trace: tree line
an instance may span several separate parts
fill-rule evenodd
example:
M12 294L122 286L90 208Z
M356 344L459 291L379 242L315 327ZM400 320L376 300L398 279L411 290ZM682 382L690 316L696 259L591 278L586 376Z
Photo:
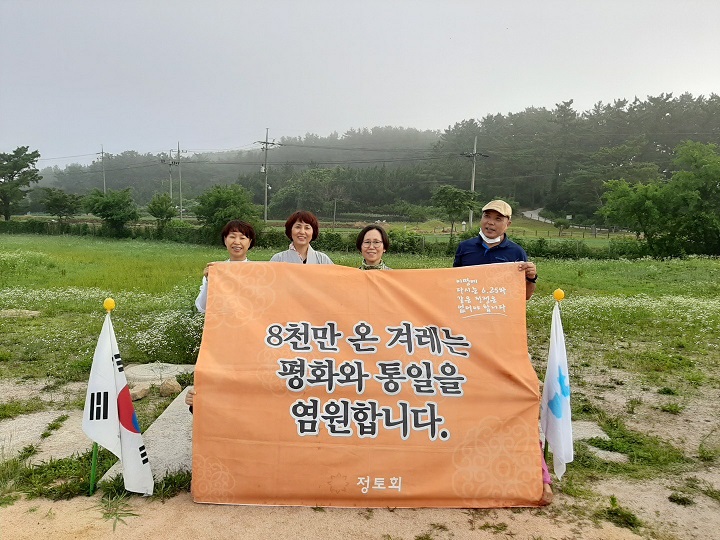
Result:
M216 186L241 186L253 204L264 205L267 178L270 218L282 219L297 208L306 208L323 217L386 215L421 221L439 213L452 222L479 202L500 196L518 207L533 208L543 207L546 215L557 220L571 215L573 224L617 225L633 229L657 250L668 251L672 236L665 233L668 223L649 225L647 219L618 201L632 198L653 199L661 215L673 210L667 184L694 192L685 196L687 205L699 197L704 203L699 213L704 216L707 209L720 210L711 178L701 187L685 176L704 174L698 167L713 162L720 136L720 95L702 96L663 94L643 100L617 100L610 104L598 103L588 111L577 112L570 101L559 103L552 109L532 107L518 113L489 115L481 119L464 120L440 132L389 127L347 131L342 135L283 138L268 149L268 169L261 171L264 162L261 150L200 154L178 160L177 156L128 153L108 155L104 164L107 186L113 191L127 190L132 200L144 206L175 187L167 212L178 206L180 170L187 207L195 207L200 196ZM102 183L102 163L87 166L71 165L62 170L55 168L32 173L42 177L41 185L71 195L88 195ZM6 220L12 211L41 207L48 191L36 190L28 197L6 194L15 180L10 176L0 184L0 200ZM708 226L712 230L675 251L714 253L695 244L713 245L715 220L703 217L693 221L696 226ZM473 159L476 166L475 194L467 194ZM39 179L24 177L25 187ZM478 153L471 153L476 137ZM14 159L10 154L3 154L3 161Z
M398 213L397 204L429 205L431 196L438 185L446 184L469 190L473 143L477 136L476 189L481 199L499 196L514 200L522 207L545 209L559 216L572 215L575 222L602 225L603 216L598 212L606 180L623 178L630 182L658 181L673 176L673 149L684 140L720 144L720 97L664 94L644 100L617 100L610 104L598 103L586 112L576 111L571 100L549 109L532 107L517 113L488 115L481 119L462 120L441 132L387 127L357 130L321 137L311 134L295 138L282 138L268 149L269 203L281 199L269 211L279 218L289 200L298 199L297 190L309 187L293 185L307 169L332 170L333 188L329 194L333 202L319 211L361 212L384 214ZM214 185L239 183L251 192L255 203L264 204L265 180L263 151L259 148L254 150L198 154L182 158L180 166L176 155L127 152L106 155L104 164L107 187L116 190L131 187L137 204L146 205L156 192L169 192L172 178L173 198L178 205L180 171L184 196L190 200ZM56 187L69 193L84 194L103 185L103 165L99 160L90 165L42 169L43 186Z

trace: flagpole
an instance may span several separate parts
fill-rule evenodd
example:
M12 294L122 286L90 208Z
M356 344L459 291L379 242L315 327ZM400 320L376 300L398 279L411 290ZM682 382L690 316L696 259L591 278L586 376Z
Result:
M92 453L92 457L90 477L90 481L89 496L93 495L95 491L96 471L97 467L98 449L98 444L93 442Z
M92 449L92 455L90 476L89 497L94 494L96 486L97 463L98 455L98 443L94 441ZM104 309L109 313L116 308L116 304L113 298L106 298L103 303Z

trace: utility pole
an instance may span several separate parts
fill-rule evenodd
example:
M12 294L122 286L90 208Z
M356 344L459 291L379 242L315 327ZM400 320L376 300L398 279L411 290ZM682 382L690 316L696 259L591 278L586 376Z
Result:
M264 221L267 222L268 202L268 192L269 188L268 183L268 150L269 146L280 146L280 144L273 142L269 142L268 138L269 134L269 128L266 128L266 136L265 141L257 141L255 142L261 144L264 151L264 163L260 171L264 173L265 186L264 191Z
M473 162L472 166L471 185L470 190L474 195L475 191L476 159L478 156L485 157L489 157L487 154L478 153L477 148L477 136L475 136L474 143L474 148L472 153L465 153L461 155L468 157L472 157ZM472 229L473 221L473 209L471 208L469 212L469 225L468 230Z
M103 181L103 192L105 195L106 191L106 179L104 161L104 148L102 144L101 145L101 152L99 153L101 156L102 173Z
M173 187L172 166L172 149L170 149L169 152L169 161L168 161L170 184L170 196L172 202L173 196Z
M182 186L181 162L180 149L180 144L178 140L177 156L177 160L179 175L179 188L180 210L180 220L184 219L183 218L183 209Z
M268 198L268 158L268 145L269 128L266 128L266 136L265 141L263 146L264 150L264 165L263 165L265 185L264 190L264 222L268 223L267 222Z
M471 193L475 193L475 179L476 167L477 145L477 137L476 135L474 140L473 159L472 171L471 180ZM473 208L470 208L469 215L469 228L472 229L473 221Z
M173 196L172 185L172 166L178 166L179 188L179 193L180 207L179 205L180 218L182 221L183 217L183 209L182 186L181 157L181 152L185 152L184 150L180 151L180 144L178 141L177 153L174 160L172 155L173 149L169 149L169 158L170 158L168 163L169 167L170 181L170 195L171 201ZM161 162L165 162L162 159Z

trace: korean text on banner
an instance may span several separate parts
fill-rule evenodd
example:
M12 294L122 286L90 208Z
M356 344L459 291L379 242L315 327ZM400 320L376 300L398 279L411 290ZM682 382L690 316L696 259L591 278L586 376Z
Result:
M208 302L202 345L196 369L193 438L193 494L195 501L211 503L363 507L484 507L536 505L542 494L538 420L540 384L528 359L525 319L525 280L514 263L448 269L369 272L338 266L304 266L275 263L229 264L216 264L210 269Z

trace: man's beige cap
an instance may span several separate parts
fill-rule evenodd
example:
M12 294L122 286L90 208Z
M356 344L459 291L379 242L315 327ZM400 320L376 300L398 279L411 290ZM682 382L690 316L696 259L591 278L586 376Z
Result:
M509 204L502 200L493 200L485 205L482 209L482 213L488 210L494 210L506 217L511 218L512 214L512 209Z

